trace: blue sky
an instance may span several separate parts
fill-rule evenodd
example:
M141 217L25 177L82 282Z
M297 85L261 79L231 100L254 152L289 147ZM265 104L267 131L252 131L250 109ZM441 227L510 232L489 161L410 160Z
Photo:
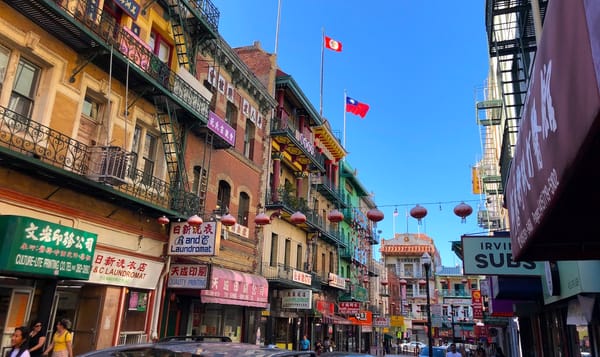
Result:
M322 33L342 43L343 50L339 53L328 50L324 52L323 112L340 138L344 138L344 90L351 97L371 107L364 120L347 112L345 136L348 163L357 170L359 179L366 189L374 193L374 199L386 217L378 225L384 239L392 238L393 233L416 232L426 233L433 238L442 258L443 265L449 266L461 263L451 250L450 241L459 240L462 234L483 232L475 222L480 196L472 194L471 168L481 156L479 130L475 118L475 92L483 86L487 75L488 63L485 23L484 1L464 1L378 0L363 2L348 0L282 0L277 53L279 67L294 78L316 109L320 109L320 80ZM268 53L275 50L278 0L212 0L221 12L219 31L232 47L247 46L257 40ZM473 206L474 212L464 225L452 210L462 200ZM417 202L428 209L428 214L421 226L411 217L405 215ZM397 207L399 214L394 220L393 212Z

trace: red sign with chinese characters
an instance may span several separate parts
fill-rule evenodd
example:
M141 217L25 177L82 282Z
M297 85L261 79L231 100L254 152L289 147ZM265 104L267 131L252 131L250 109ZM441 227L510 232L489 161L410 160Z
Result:
M483 319L483 303L481 294L480 290L472 290L472 303L471 301L473 312L473 318L476 319Z
M360 303L358 302L339 302L339 313L342 314L354 315L359 313L360 311Z

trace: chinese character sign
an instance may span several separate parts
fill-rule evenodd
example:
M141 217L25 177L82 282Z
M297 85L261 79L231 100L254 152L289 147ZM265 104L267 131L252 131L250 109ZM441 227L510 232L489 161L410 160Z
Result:
M28 217L7 215L0 218L0 271L25 273L33 275L52 276L66 278L88 280L97 239L96 234L65 226Z
M168 282L168 288L207 289L208 265L204 264L175 264L170 267Z
M198 226L192 226L185 222L176 222L171 224L169 248L168 255L185 255L208 256L216 256L219 249L220 237L220 223L214 222L205 222Z
M119 254L98 249L94 255L89 281L94 283L121 286L125 286L131 288L140 288L152 290L156 288L164 263L133 256Z

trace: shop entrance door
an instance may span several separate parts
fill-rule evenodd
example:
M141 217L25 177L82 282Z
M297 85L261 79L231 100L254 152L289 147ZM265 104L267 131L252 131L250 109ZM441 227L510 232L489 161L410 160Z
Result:
M16 327L27 325L30 313L33 293L32 289L21 289L23 288L10 289L0 288L0 325L1 339L0 344L2 356L5 356L6 352L11 347L10 340L12 335Z
M73 354L78 355L88 351L92 351L96 349L98 321L100 315L101 305L101 300L100 296L82 296L80 299L76 317L77 323L74 333L75 338L73 342Z

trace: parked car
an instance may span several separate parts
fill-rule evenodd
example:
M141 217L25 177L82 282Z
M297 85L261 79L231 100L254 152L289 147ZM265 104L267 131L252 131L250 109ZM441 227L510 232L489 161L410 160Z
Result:
M153 343L122 345L107 348L89 352L78 355L77 357L146 357L150 356L157 357L194 357L198 356L207 357L221 357L223 356L232 357L316 357L316 353L312 351L293 351L282 349L275 347L264 347L253 344L230 342L223 342L219 339L211 338L210 341L199 342L192 339L179 338L171 337L159 342Z
M433 353L433 357L445 357L446 355L447 349L443 347L433 347L432 349ZM429 357L429 348L430 347L426 346L422 348L420 352L419 357Z
M353 352L335 351L333 352L329 352L323 353L319 356L324 357L375 357L369 354L368 354Z
M417 350L421 350L422 348L427 346L425 343L417 341L410 341L412 342L408 342L400 344L400 349L401 351L405 351L412 352Z

